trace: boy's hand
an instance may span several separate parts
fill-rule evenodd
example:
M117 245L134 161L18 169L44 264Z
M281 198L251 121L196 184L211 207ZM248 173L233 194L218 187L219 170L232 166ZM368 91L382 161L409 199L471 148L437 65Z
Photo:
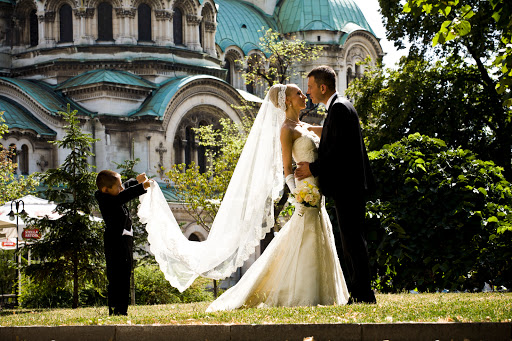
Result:
M144 189L148 189L150 187L152 180L147 180L149 181L145 181L143 184Z
M145 173L140 173L142 174L137 175L136 179L138 183L143 183L147 181L148 179Z

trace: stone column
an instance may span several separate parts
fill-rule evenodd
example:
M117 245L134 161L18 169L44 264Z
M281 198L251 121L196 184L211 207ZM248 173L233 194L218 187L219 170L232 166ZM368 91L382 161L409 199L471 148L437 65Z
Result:
M78 45L92 44L94 41L92 34L92 21L94 17L95 8L88 8L80 7L82 8L75 9L74 12L75 19L79 21L78 29L78 34L73 35L78 38L75 40L75 44Z
M46 47L46 40L45 27L46 25L45 16L44 12L40 12L36 14L38 19L38 43L37 47ZM29 38L30 36L30 28L29 30Z
M136 11L135 8L115 8L116 15L118 19L119 37L115 41L116 44L137 44L137 41L135 37L135 32L130 30L130 20L134 20Z
M55 22L56 12L46 12L44 16L44 22L43 27L45 27L45 39L43 42L45 45L45 47L53 47L55 46L57 41L58 41L57 33L55 27Z
M187 31L185 45L192 50L197 51L201 51L202 49L200 45L199 38L199 25L201 21L201 17L200 16L188 14L186 15L187 27Z
M155 40L158 45L169 46L174 46L173 39L173 30L172 21L173 13L167 10L156 10L155 13L156 21L158 26L156 35Z
M205 24L205 35L204 42L203 51L213 57L216 57L215 42L216 23L210 21L206 21Z

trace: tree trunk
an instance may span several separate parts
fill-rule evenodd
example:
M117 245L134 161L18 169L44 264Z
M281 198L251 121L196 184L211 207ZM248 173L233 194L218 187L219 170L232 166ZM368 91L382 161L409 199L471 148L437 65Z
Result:
M75 250L73 253L73 299L72 308L74 309L78 307L78 279L79 281L78 274L78 258L77 253Z
M135 305L135 287L134 270L134 265L132 265L131 276L131 285L130 283L131 289L130 287L131 295L131 305ZM135 264L135 261L134 262Z

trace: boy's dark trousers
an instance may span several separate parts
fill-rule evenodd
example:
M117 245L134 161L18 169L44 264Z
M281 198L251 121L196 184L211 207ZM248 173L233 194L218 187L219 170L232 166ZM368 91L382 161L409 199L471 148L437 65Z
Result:
M105 232L104 237L108 287L108 297L109 315L127 315L130 292L130 283L133 260L133 237L128 235L120 236L113 236L111 233Z

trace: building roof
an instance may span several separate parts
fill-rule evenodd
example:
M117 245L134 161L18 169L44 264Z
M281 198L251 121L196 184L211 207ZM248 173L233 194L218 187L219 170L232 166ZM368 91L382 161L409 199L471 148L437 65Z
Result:
M219 81L228 84L223 80L214 76L204 75L194 75L196 76L176 77L171 79L161 84L158 89L154 91L138 109L128 114L127 116L153 116L163 118L168 104L180 88L193 81L201 79L210 79Z
M174 190L173 191L173 186L166 184L168 183L163 183L159 182L158 184L167 202L172 202L177 203L181 201L177 198L177 197Z
M4 111L3 117L7 126L11 129L30 130L41 136L56 136L56 132L51 129L43 123L22 106L10 99L4 96L0 96L0 105L1 111Z
M215 39L219 47L224 51L230 46L236 46L242 49L246 56L253 49L260 50L259 43L259 38L264 36L264 32L270 28L277 31L277 26L273 17L266 14L258 8L249 3L238 0L214 0L218 7L217 19L218 23Z
M71 107L71 110L78 110L79 114L90 116L94 114L90 111L80 106L69 98L65 97L49 85L40 81L28 80L4 77L0 77L0 82L3 81L10 83L16 86L20 91L24 92L34 100L48 110L52 115L58 115L58 111L67 111L67 104L69 103Z
M152 89L156 89L156 85L140 77L125 71L111 70L94 70L83 73L67 80L59 85L56 89L58 90L71 88L80 86L103 83L118 84L128 86L132 86Z
M280 28L280 32L284 34L303 31L322 30L346 32L344 30L347 24L353 23L375 35L360 9L353 0L284 0L275 8L274 17L276 18Z

